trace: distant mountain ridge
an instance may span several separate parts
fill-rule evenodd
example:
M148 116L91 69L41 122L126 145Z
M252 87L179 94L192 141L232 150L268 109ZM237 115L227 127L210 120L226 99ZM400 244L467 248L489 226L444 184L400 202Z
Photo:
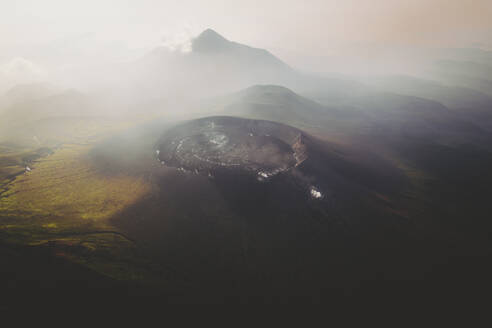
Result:
M320 104L307 98L302 97L286 87L275 85L255 85L235 93L225 98L218 107L228 115L234 115L256 119L264 119L304 126L312 126L342 114L342 113Z
M207 29L191 41L191 52L173 51L166 47L158 47L136 62L131 70L136 76L130 80L136 80L143 87L138 91L155 98L159 96L166 97L184 93L203 97L228 93L257 84L270 84L289 85L298 78L298 73L284 62L266 50L252 47L228 40L213 30Z
M254 58L258 60L264 65L270 65L277 66L282 69L290 69L290 67L285 63L265 49L256 48L228 40L212 29L208 29L192 40L192 53L209 53L218 54L216 53L228 54L232 56L236 56L236 60L242 58L246 60L251 60Z

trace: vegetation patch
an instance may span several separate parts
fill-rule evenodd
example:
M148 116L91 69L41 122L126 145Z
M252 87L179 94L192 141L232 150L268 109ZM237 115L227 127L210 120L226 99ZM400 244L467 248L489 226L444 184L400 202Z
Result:
M116 230L107 220L138 200L150 191L150 185L143 177L117 173L106 175L107 169L93 166L87 155L92 147L90 144L66 144L53 152L39 149L14 152L5 151L0 156L0 179L2 193L0 197L0 237L3 242L43 247L49 247L55 256L61 256L77 263L83 264L99 272L117 279L143 279L146 275L137 260L145 262L144 257L135 255L136 247L133 242ZM28 164L30 170L25 170Z

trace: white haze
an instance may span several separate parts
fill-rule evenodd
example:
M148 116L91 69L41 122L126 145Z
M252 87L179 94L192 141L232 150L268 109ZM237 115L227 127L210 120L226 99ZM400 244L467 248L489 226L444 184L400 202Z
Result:
M168 116L198 109L195 100L221 96L258 84L278 84L305 95L331 100L366 91L358 83L363 82L372 88L385 86L386 81L375 83L372 78L388 75L401 74L449 83L447 73L460 67L445 68L446 77L432 65L439 60L456 60L464 63L477 61L480 65L492 66L490 53L492 34L491 12L492 4L486 0L472 2L436 0L432 1L352 0L342 2L333 0L210 1L102 0L71 1L53 0L2 1L0 9L0 94L19 84L45 82L64 90L73 89L92 97L91 101L99 103L96 113L123 113L166 108ZM193 51L193 40L208 28L212 28L228 40L269 51L273 56L261 50L246 48L234 43L226 43L235 51L225 52ZM464 79L456 85L474 88L480 92L489 92L489 85Z
M17 57L21 57L52 70L54 66L71 66L109 60L113 61L133 58L162 43L174 49L189 51L189 37L211 27L232 40L268 49L294 66L314 71L340 70L340 67L360 67L367 70L367 63L375 60L379 69L388 55L384 51L398 48L400 53L411 47L463 47L478 46L490 49L492 37L492 3L487 0L478 0L471 3L459 0L409 0L351 0L347 1L323 0L272 0L268 1L238 0L179 1L133 0L96 0L77 1L55 0L21 0L11 1L3 0L0 9L0 64L4 64ZM390 62L390 67L397 69L402 64ZM363 60L358 64L354 58L355 54ZM379 49L383 49L383 58L379 58ZM397 60L409 59L398 54ZM346 56L348 61L340 63Z

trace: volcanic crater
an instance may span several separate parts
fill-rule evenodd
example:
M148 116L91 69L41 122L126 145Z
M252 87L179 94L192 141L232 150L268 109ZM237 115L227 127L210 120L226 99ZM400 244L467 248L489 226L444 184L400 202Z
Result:
M307 158L307 150L304 141L305 137L302 131L289 126L269 121L245 119L241 118L220 116L221 117L209 117L186 122L167 131L159 140L156 151L159 160L163 164L183 170L212 175L224 170L237 170L253 174L260 182L281 173L288 171L302 164Z

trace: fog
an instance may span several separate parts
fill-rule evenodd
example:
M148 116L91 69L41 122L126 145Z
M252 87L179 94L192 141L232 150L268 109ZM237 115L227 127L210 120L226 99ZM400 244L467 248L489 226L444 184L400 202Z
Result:
M457 0L450 1L438 0L429 1L353 0L341 2L320 0L300 1L289 0L251 1L237 0L224 2L220 0L202 1L125 1L105 0L99 1L21 0L2 2L0 14L0 70L3 84L11 85L21 81L39 80L41 71L47 77L56 78L77 68L86 69L87 65L99 65L135 59L159 46L182 50L190 47L190 39L208 28L212 28L231 40L268 50L294 67L317 72L375 73L379 70L394 71L409 71L407 65L427 59L436 48L459 48L478 47L490 50L492 37L492 4L486 0L475 1L471 4Z
M256 303L349 304L350 299L365 307L379 300L410 309L426 300L432 305L484 299L491 292L492 132L492 4L491 0L247 0L170 1L148 0L0 0L0 282L0 309L63 306L84 309L136 304L132 311L147 304ZM113 294L114 302L105 297L101 294Z
M13 125L8 121L33 111L42 116L35 107L49 107L51 115L58 112L55 105L24 104L25 114L12 114L18 100L39 102L43 96L63 95L58 101L69 94L83 97L91 108L60 108L59 115L106 116L118 117L147 114L177 118L217 112L217 106L223 109L223 98L255 85L279 85L327 106L348 106L353 98L376 92L390 92L412 96L425 97L452 107L468 106L472 98L483 106L492 94L491 75L492 5L489 1L482 0L467 4L461 1L331 1L206 1L117 1L111 0L78 2L53 0L43 1L3 1L0 13L0 95L0 112L4 115L3 124ZM449 88L457 88L467 96L459 96ZM434 91L429 93L428 82Z

